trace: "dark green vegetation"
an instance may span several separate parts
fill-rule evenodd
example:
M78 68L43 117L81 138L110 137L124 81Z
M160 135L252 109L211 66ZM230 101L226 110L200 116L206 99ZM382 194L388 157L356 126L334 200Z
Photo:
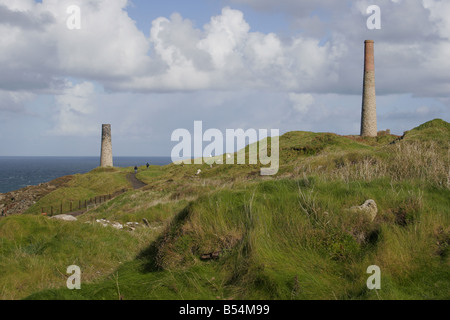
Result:
M0 221L0 298L9 299L124 299L448 299L450 290L449 252L450 230L449 124L441 120L434 120L406 133L404 137L385 136L377 138L344 137L326 133L290 132L280 138L280 171L275 177L260 177L258 166L244 165L193 165L141 168L138 177L149 185L141 190L127 192L79 217L78 222L62 222L31 214L9 217ZM115 181L114 188L128 188L126 180L121 180L130 168L105 173L98 170L81 176L65 189L65 196L84 188L102 193L103 189L87 187L86 181ZM82 268L82 289L71 291L65 288L65 268L74 263ZM149 226L131 231L114 229L96 224L94 220L102 218L123 223L147 219ZM364 215L347 210L353 206L362 204L366 199L375 199L379 212L373 223ZM381 269L381 290L368 291L366 268L377 264ZM40 201L60 201L61 191L56 191Z

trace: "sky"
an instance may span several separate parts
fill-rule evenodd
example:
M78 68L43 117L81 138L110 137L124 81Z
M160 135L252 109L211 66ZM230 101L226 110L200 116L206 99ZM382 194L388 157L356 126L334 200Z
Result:
M438 0L188 0L145 1L141 0L0 0L0 156L96 156L100 154L101 124L112 124L113 152L115 156L169 156L177 143L171 141L172 132L181 128L193 132L194 121L203 121L203 129L278 129L281 134L291 131L333 132L339 134L360 134L364 40L375 40L378 129L400 134L436 117L450 122L450 1ZM380 7L381 29L368 29L367 22L373 13L366 10L371 4ZM73 12L66 9L74 5L80 8L79 28L68 28L68 22L73 21Z

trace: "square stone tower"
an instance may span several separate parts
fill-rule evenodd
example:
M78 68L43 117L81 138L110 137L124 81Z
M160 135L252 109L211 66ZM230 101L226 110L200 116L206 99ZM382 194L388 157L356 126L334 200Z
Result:
M376 103L375 76L374 51L374 40L366 40L365 43L364 74L363 93L362 107L361 128L361 136L373 137L377 137L377 126Z
M111 125L109 124L103 124L102 127L102 134L101 149L101 153L100 166L103 167L113 167L112 143L111 134Z

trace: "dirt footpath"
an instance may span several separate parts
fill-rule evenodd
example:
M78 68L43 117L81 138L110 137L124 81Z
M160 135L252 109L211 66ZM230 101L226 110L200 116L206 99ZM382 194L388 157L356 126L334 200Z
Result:
M142 187L146 186L146 184L138 179L137 180L136 175L135 173L131 173L127 175L128 182L129 180L132 185L132 186L135 190L138 189L142 188Z

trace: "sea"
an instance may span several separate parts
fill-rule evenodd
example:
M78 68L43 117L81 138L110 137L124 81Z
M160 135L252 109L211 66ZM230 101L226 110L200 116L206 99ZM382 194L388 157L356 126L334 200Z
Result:
M5 193L23 188L32 185L36 185L50 181L63 176L69 175L86 173L98 167L100 162L99 157L2 157L0 159L0 193ZM158 165L162 166L172 163L171 157L114 157L114 167L127 167L142 166L148 163L152 165Z

